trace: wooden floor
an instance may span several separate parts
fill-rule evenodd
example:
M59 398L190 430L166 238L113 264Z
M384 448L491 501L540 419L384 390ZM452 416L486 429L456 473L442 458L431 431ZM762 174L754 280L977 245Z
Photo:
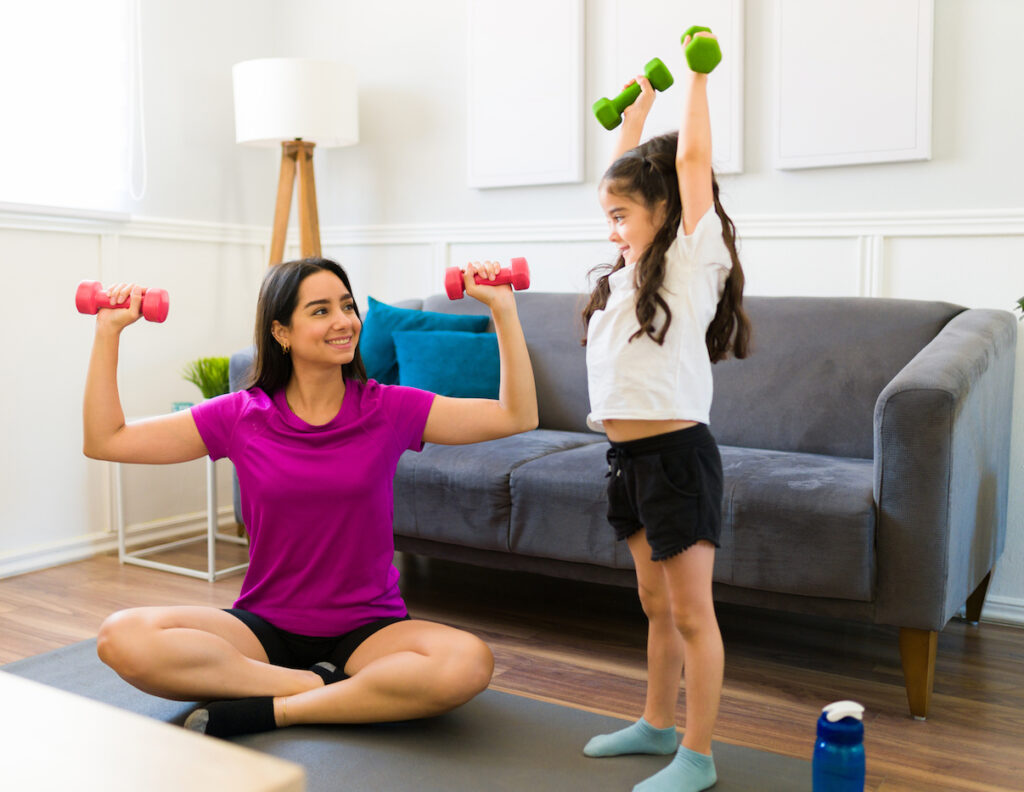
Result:
M940 635L931 718L916 723L908 714L894 630L721 606L717 609L726 647L725 685L716 739L809 760L814 738L814 723L823 704L848 697L866 705L867 789L889 792L1024 790L1024 629L987 624L976 627L955 620ZM637 718L643 707L646 627L633 590L487 570L408 557L400 558L405 596L413 615L471 629L490 645L497 659L492 687L626 718ZM104 616L119 608L152 604L230 605L240 586L240 575L212 584L164 572L119 565L115 557L104 557L0 580L0 664L94 637ZM228 547L220 553L225 567L239 549ZM680 704L680 723L685 709L685 695Z

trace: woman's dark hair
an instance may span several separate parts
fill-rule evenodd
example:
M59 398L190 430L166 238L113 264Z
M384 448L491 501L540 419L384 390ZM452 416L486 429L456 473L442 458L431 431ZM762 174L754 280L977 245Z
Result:
M293 373L291 355L284 353L271 332L275 320L289 327L297 304L300 285L307 277L320 271L327 271L337 276L352 294L352 289L348 276L342 267L333 260L315 257L285 262L271 267L265 275L258 298L255 332L256 356L252 370L250 387L258 387L270 394L285 386ZM342 376L346 379L354 379L362 383L368 381L358 344L352 362L342 365ZM358 306L353 303L358 318L359 314Z
M662 205L664 210L663 221L652 242L636 264L635 276L637 289L635 311L640 328L629 340L645 335L661 345L672 320L671 310L660 293L666 274L665 256L676 237L683 215L676 167L677 133L673 132L652 138L618 158L604 174L602 181L610 192L637 200L653 213ZM736 248L735 228L720 202L718 181L712 172L714 210L721 220L723 238L730 255L732 266L714 317L706 333L707 347L712 364L726 358L730 352L739 359L748 355L751 327L742 305L744 276ZM584 331L595 311L604 309L610 293L609 276L626 265L621 255L614 264L597 266L592 272L606 271L600 276L583 312ZM656 328L655 321L659 307L664 315L664 322Z

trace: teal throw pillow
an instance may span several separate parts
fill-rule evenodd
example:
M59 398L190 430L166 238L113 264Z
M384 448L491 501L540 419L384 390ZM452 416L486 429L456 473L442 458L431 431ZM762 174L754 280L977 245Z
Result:
M398 331L393 334L398 360L399 384L419 388L439 395L464 398L499 398L500 369L497 340L495 333L480 333L456 331Z
M481 333L488 329L490 316L449 314L394 307L368 296L369 308L363 322L359 347L368 377L382 384L397 384L399 380L399 371L393 335L394 331L430 331L445 330Z

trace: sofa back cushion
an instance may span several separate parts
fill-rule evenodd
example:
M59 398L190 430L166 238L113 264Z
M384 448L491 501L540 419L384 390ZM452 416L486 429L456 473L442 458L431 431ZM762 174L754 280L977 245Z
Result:
M715 365L711 428L720 444L785 451L797 451L845 457L871 458L873 454L873 412L880 390L964 307L938 302L871 298L746 297L744 304L753 326L753 352L744 360L729 359Z
M765 297L747 296L743 302L753 325L753 351L745 360L728 359L713 366L714 392L710 426L720 444L785 451L797 451L867 459L873 457L873 410L881 389L964 308L949 303L875 298ZM578 344L583 332L580 316L587 295L525 291L515 294L537 384L541 428L587 432L585 420L589 407L584 347ZM421 301L399 304L437 312L487 314L486 307L472 299L452 300L436 294Z
M551 293L524 291L516 293L517 308L530 355L538 396L539 424L540 428L565 431L589 431L586 425L589 402L585 355L585 349L580 343L583 333L580 316L587 296L573 293ZM455 313L488 314L486 307L471 298L451 301L444 295L435 295L422 300L422 310Z

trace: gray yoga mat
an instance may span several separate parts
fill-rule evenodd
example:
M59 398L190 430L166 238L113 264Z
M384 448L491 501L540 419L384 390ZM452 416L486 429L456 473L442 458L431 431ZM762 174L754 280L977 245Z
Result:
M587 759L580 750L591 736L621 728L627 721L510 694L489 690L455 711L433 719L381 725L296 727L235 739L238 744L301 764L306 770L308 792L372 792L489 790L515 792L631 790L633 785L663 768L672 757L646 756ZM160 720L180 724L195 705L158 699L132 688L98 660L93 639L3 666L1 670ZM811 765L806 761L716 742L713 749L720 778L714 792L799 792L811 789Z

